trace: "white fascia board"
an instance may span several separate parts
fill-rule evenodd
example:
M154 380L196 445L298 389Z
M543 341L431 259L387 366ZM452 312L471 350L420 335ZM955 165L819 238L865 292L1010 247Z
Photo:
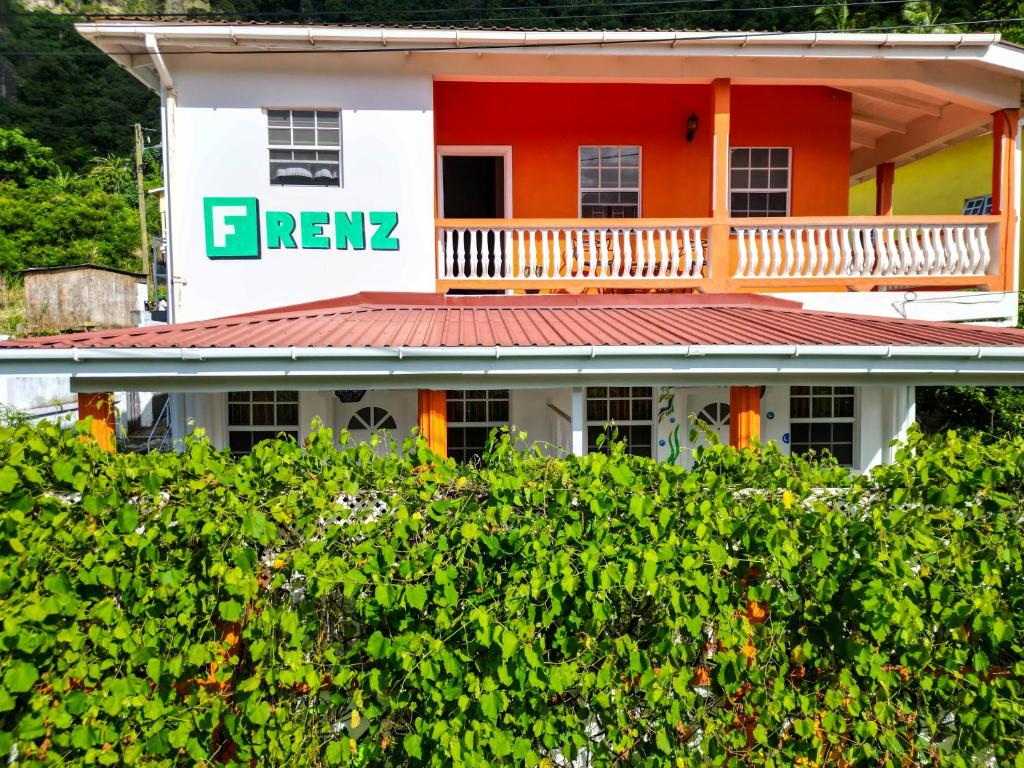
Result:
M789 48L793 51L777 50L773 55L807 55L807 48L845 48L852 54L880 58L900 56L902 51L912 50L915 58L929 57L929 51L942 58L967 48L989 49L1000 41L999 35L984 33L948 34L838 33L771 33L660 31L528 31L317 26L313 25L179 24L156 22L101 22L76 24L78 32L110 53L112 43L143 42L147 34L176 46L202 45L216 42L242 49L284 44L315 46L347 45L369 48L504 46L575 46L581 48L613 44L617 50L631 44L644 45L661 44L676 50L677 46L723 47L722 54L733 55L736 48ZM963 52L965 56L977 58L979 54ZM546 56L553 51L542 50ZM1014 51L1004 47L1009 55Z
M412 388L471 381L496 386L578 385L603 381L707 382L724 383L760 382L892 381L909 384L1024 383L1024 347L830 346L789 345L736 345L728 346L481 348L349 349L300 348L221 349L0 350L0 375L71 375L80 391L103 387L160 391L202 391L253 385L316 389L357 381L361 387Z

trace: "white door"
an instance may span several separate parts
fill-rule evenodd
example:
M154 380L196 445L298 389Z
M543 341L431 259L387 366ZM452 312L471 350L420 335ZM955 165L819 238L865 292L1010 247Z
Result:
M706 432L717 436L718 440L724 444L728 444L730 417L729 391L727 387L687 389L687 410L686 423L690 425L692 416L695 423L693 428L697 430L696 440L691 446L692 450L707 443Z

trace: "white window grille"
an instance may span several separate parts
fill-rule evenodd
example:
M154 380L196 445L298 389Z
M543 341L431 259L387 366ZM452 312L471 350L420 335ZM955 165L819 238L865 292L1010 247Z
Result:
M507 390L450 390L446 394L448 456L462 462L467 462L482 456L488 437L493 429L508 425L510 416L510 394Z
M339 111L321 110L267 109L270 168L270 180L272 184L307 186L341 186L341 134L340 115Z
M992 195L984 195L965 199L963 209L963 215L989 215L992 211Z
M793 386L790 390L790 422L791 446L793 453L822 452L827 451L841 464L852 467L854 463L855 388L847 386Z
M653 441L655 436L653 391L652 387L588 387L586 391L586 430L588 453L607 450L607 440L617 433L618 439L625 441L627 450L631 454L649 457L653 456ZM606 441L600 448L596 442L601 435L605 435Z
M733 148L730 152L730 215L736 217L781 217L790 215L791 153L789 148L760 147L756 148Z
M228 393L228 444L233 455L247 454L258 442L283 436L298 440L299 428L298 391L237 391Z
M579 155L580 213L581 218L638 218L640 214L640 146L581 146Z

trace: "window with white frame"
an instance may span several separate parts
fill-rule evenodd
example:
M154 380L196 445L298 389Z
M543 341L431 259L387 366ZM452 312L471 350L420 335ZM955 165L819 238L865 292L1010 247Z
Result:
M397 429L396 421L386 409L374 406L367 406L356 411L349 420L348 427L350 431L366 430L370 431L393 430Z
M640 146L581 146L579 155L580 213L581 218L638 218L640 214Z
M789 148L760 147L756 148L733 148L730 152L730 214L735 217L789 216L791 176L791 153Z
M588 452L607 451L607 440L617 433L618 439L626 441L626 450L631 454L649 457L653 456L653 442L655 434L653 388L649 387L588 387L586 391L586 431ZM597 441L604 434L606 441L600 448Z
M510 406L509 390L448 390L446 396L448 455L460 462L466 462L482 456L488 437L493 429L507 426L509 422Z
M228 445L233 455L247 454L258 442L283 436L298 440L299 428L298 391L237 391L228 393Z
M992 211L992 195L977 196L979 197L966 198L964 202L963 211L963 215L989 215Z
M794 453L818 452L827 451L846 467L854 465L855 389L849 386L793 386L790 390L790 420L791 446Z
M267 109L270 170L271 184L309 186L341 186L341 139L340 113L336 110Z

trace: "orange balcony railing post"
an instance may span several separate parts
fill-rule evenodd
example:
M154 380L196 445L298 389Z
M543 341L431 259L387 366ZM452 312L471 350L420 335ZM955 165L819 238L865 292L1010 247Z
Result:
M999 258L1000 273L1002 277L1002 290L1011 292L1014 288L1014 276L1017 265L1017 255L1014 251L1015 235L1019 224L1017 205L1015 199L1015 153L1019 116L1019 109L1006 109L993 113L992 214L1000 217Z
M713 90L713 110L714 118L712 186L712 222L709 241L710 249L710 291L727 291L729 275L730 238L729 213L729 173L731 105L731 83L729 79L715 79L712 84Z

